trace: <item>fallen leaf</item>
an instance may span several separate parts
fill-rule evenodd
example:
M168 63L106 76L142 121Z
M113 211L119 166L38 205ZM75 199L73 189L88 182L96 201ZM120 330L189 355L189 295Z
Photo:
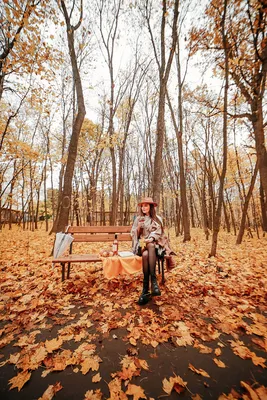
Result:
M133 396L133 400L145 399L147 398L145 394L143 389L139 386L133 384L129 384L127 388L126 394L128 395L132 395Z
M14 377L9 380L9 384L11 384L10 390L16 388L17 386L19 392L24 385L30 378L31 377L31 373L28 371L24 371L18 374L18 375Z
M266 365L264 364L266 360L262 357L258 357L254 352L250 351L247 347L243 345L243 342L240 342L230 341L234 353L243 359L251 359L254 364L255 365L259 365L263 368L266 368Z
M89 357L91 358L86 358L81 364L81 371L84 375L90 371L91 368L92 370L93 371L97 371L99 368L99 364L98 360L94 357Z
M162 382L163 384L163 389L167 394L171 394L171 393L173 389L178 393L180 393L185 390L187 383L188 382L184 382L182 378L180 376L176 376L174 377L170 377L169 380L166 378L164 378Z
M64 370L67 366L72 364L73 363L72 358L72 352L69 350L64 350L60 353L55 355L51 361L50 363L46 364L46 360L44 360L44 364L49 367L51 366L54 371L60 371Z
M263 340L259 338L252 338L252 340L251 338L252 342L256 344L267 352L267 338L264 340Z
M8 363L15 364L18 362L18 361L20 357L20 353L15 353L17 354L11 354L8 361L10 362Z
M100 382L102 378L101 379L100 373L97 374L92 377L92 382L95 383Z
M256 389L255 390L260 400L266 400L267 398L267 387L262 386Z
M222 368L226 368L226 365L220 360L213 358L213 360L218 367Z
M140 364L141 368L143 368L145 370L149 370L149 367L147 361L142 359L137 359L139 364Z
M43 371L41 375L42 378L45 378L51 371L52 373L52 369L47 369Z
M216 348L214 352L216 356L220 356L222 352L220 348Z
M172 381L167 380L167 378L164 378L162 382L163 384L163 390L169 395L170 395L173 389L174 384L173 383Z
M137 344L137 342L135 338L131 337L129 340L130 344L134 346L138 345Z
M91 390L87 391L85 394L84 400L101 400L102 398L102 394L100 390L101 389L96 389L95 391Z
M57 350L62 346L63 342L63 340L61 339L53 339L49 341L47 339L45 343L46 350L47 348L48 353L52 353L53 351Z
M252 400L260 400L260 399L257 394L251 387L250 385L249 385L243 381L240 382L240 383L242 387L243 387L248 391L250 396Z
M149 343L153 346L152 347L156 348L159 344L156 340L153 340Z
M176 340L176 344L179 346L183 346L192 345L194 341L193 337L191 336L189 328L184 322L180 321L179 321L177 325L177 333L180 337L179 336Z
M57 383L53 385L49 385L45 392L43 394L38 400L51 400L58 391L62 389L62 384L61 386L60 382L57 382Z
M110 397L109 400L128 400L128 398L126 394L122 391L121 386L121 382L119 378L116 378L114 379L108 383L110 393Z
M205 377L210 377L210 376L207 372L202 369L197 369L191 364L189 364L189 369L190 369L194 372Z
M195 343L194 346L194 347L198 349L200 353L207 354L212 353L213 349L212 351L212 348L209 347L199 343Z

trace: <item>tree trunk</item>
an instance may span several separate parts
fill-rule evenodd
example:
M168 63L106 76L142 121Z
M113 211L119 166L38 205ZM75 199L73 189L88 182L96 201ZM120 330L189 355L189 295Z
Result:
M204 171L204 177L202 186L201 197L202 214L203 218L203 228L205 235L207 241L209 239L209 235L208 216L207 208L206 195L206 190L205 185L206 187L206 182L205 177L206 171Z
M223 201L223 205L224 215L226 228L228 233L230 233L231 229L230 230L231 226L230 228L230 222L228 214L226 205L224 199Z
M190 193L189 198L190 210L191 220L192 228L195 228L196 227L195 218L194 201L191 185L189 185L189 195Z
M263 122L263 118L262 101L257 98L252 102L251 109L252 107L252 122L254 130L254 133L256 148L257 157L258 161L260 177L260 181L262 185L263 189L265 193L265 197L267 197L267 153L265 145L265 140ZM267 59L265 63L267 64Z
M236 235L236 223L233 209L232 204L229 198L227 190L225 190L226 197L230 212L231 219L234 232L235 237Z
M262 226L263 232L267 232L267 196L264 196L264 193L263 188L261 183L260 186L260 201L262 217Z
M166 87L168 80L172 63L177 41L177 28L178 12L179 0L175 0L174 5L174 12L172 24L172 41L169 46L170 50L167 64L165 57L165 36L166 16L168 15L166 5L166 0L163 0L162 8L161 29L161 60L159 61L149 19L147 15L148 27L154 50L154 54L157 61L159 76L159 86L160 84L157 123L156 148L154 160L153 183L152 185L154 201L160 204L160 198L162 175L162 154L165 131L165 109Z
M84 102L83 91L74 43L74 33L79 27L82 21L82 3L81 6L81 16L77 26L72 26L70 22L70 18L67 12L64 0L61 0L61 6L63 10L66 24L69 53L72 67L73 78L76 91L77 102L78 110L73 124L71 137L69 145L67 162L64 176L64 180L62 198L60 205L58 217L56 223L54 224L53 231L56 232L64 231L68 223L71 204L72 186L72 182L74 171L74 169L77 153L79 137L82 126L86 113Z
M257 160L254 171L251 181L249 189L247 194L245 198L242 214L241 222L237 238L236 243L237 244L241 244L245 229L245 225L248 208L250 199L251 198L256 179L258 171L258 160Z
M252 192L252 203L251 207L252 209L253 223L253 227L257 234L257 238L260 239L258 223L257 218L257 214L255 200Z
M223 47L225 59L225 77L224 96L223 119L223 162L222 171L220 175L220 182L218 200L215 216L213 228L212 241L210 256L216 256L218 236L220 226L221 218L221 213L223 201L224 183L226 173L227 165L227 119L228 99L229 77L229 49L227 46L227 38L225 28L225 24L227 8L227 1L229 0L224 0L224 9L221 24L221 31L223 42Z
M47 188L46 184L47 172L47 156L45 160L44 171L44 210L45 220L46 232L48 232L48 227L49 229L48 222L48 217L47 200Z
M100 218L100 224L101 226L105 226L106 225L105 210L105 197L104 184L104 180L102 180L101 198L101 208L100 213L101 211Z

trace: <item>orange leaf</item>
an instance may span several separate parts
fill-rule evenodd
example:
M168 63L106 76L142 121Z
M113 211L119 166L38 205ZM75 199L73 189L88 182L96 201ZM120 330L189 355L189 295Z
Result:
M149 367L146 360L141 359L137 359L137 360L140 365L140 367L146 370L149 370Z
M169 380L165 378L164 379L162 382L163 384L163 390L168 394L170 394L171 393L173 389L177 391L176 392L180 393L183 391L187 384L187 382L184 382L182 378L180 376L176 376L174 377L170 377L170 379Z
M121 381L117 378L116 378L109 382L108 387L109 385L110 396L109 400L128 400L128 398L126 394L121 390Z
M267 398L267 387L262 386L256 389L255 390L260 400L266 400Z
M218 367L222 368L226 368L226 365L220 360L214 358L213 360Z
M133 395L133 400L145 399L147 398L145 394L143 389L139 386L133 384L129 384L126 393L128 395Z
M208 373L202 369L197 369L191 364L189 364L189 369L190 369L194 372L205 377L210 377Z
M101 400L102 398L102 394L100 390L100 389L95 390L97 391L90 390L85 393L85 395L84 400Z
M220 348L216 348L215 351L214 350L216 356L220 356L222 352Z
M82 374L84 374L84 375L89 372L90 369L92 369L92 371L97 371L99 368L99 362L93 357L87 357L81 364L82 368L81 369Z
M23 371L16 376L9 380L9 384L13 384L12 385L10 388L10 390L17 387L19 392L24 385L30 378L31 377L31 373L28 371Z
M243 386L247 391L248 391L250 396L252 400L260 400L260 399L257 394L251 387L251 386L246 383L242 381L240 382L242 387Z
M157 347L159 343L155 340L153 340L149 343L153 346L152 347L156 348Z
M100 373L97 374L92 377L92 382L96 383L101 381L102 377L101 379Z
M60 382L57 382L57 383L53 385L49 385L45 392L43 394L38 400L51 400L58 391L62 389L62 384L61 386Z
M46 340L45 344L46 350L47 348L48 353L52 353L54 350L58 350L61 346L63 342L62 339L53 339L49 341L47 340Z

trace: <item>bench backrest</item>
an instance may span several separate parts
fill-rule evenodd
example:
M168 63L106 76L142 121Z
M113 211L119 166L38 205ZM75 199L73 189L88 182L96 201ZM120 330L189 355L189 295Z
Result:
M116 234L117 234L118 241L133 241L130 234L131 226L70 226L66 232L71 233L74 239L74 242L113 242Z

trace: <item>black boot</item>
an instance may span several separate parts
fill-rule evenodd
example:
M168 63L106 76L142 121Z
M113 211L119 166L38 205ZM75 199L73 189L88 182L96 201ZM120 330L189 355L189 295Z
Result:
M138 303L139 305L143 305L147 304L151 297L151 293L149 291L149 280L144 280L143 283L143 290L139 298Z
M161 294L160 290L158 286L157 279L155 274L151 274L151 284L152 292L152 296L160 296Z

